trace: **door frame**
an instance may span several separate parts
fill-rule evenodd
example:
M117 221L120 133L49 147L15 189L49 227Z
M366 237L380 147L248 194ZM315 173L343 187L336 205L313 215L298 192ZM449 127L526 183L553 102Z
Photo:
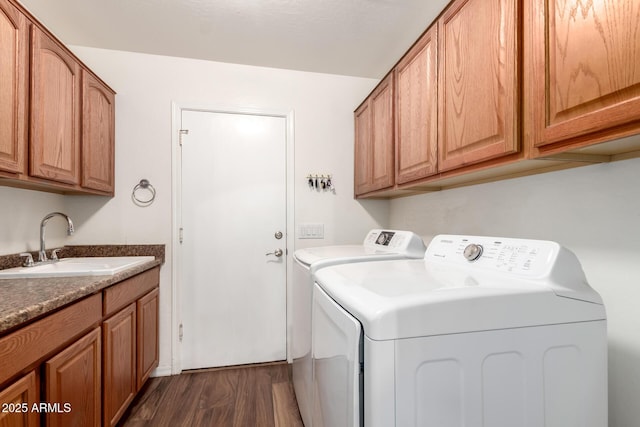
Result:
M292 318L291 312L292 308L290 303L292 299L290 281L293 272L294 224L294 193L295 189L294 180L294 110L282 110L260 109L210 104L180 103L172 101L172 141L172 243L171 252L172 256L171 301L171 351L172 355L171 370L172 375L182 373L180 330L182 316L181 309L181 289L179 285L182 275L182 257L181 244L179 240L180 234L182 196L181 189L182 162L180 144L181 117L183 111L196 111L227 114L253 115L285 118L285 125L286 209L286 249L285 253L287 266L285 279L286 299L286 353L287 361L291 364L291 327L290 322Z

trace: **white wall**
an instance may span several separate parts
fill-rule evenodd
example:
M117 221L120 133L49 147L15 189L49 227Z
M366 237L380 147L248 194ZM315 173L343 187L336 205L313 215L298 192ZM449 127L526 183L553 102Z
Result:
M207 105L282 111L294 110L295 117L295 223L325 223L325 240L295 241L301 246L360 242L368 230L388 222L389 206L385 201L357 202L353 200L353 110L376 84L377 80L263 68L72 46L74 53L116 90L116 197L112 199L86 196L65 196L65 207L78 226L76 234L70 241L75 244L158 243L167 245L167 261L161 271L161 349L159 373L169 373L171 358L172 196L171 102L175 101L183 107ZM157 199L151 207L139 208L131 202L131 190L142 177L148 179L157 190ZM336 194L310 191L304 176L316 172L333 174Z
M0 186L0 237L0 255L5 255L28 251L39 251L39 241L40 225L42 218L50 212L59 211L66 213L65 206L65 197L61 195L42 192ZM47 248L61 247L69 241L66 235L67 222L62 218L55 217L48 221L46 229L46 242Z
M581 262L590 283L603 297L607 309L609 344L609 427L631 427L639 425L640 408L636 401L640 395L640 282L640 218L640 158L607 164L603 164L515 179L393 200L390 209L390 227L410 229L426 237L441 233L483 235L554 240L575 252Z

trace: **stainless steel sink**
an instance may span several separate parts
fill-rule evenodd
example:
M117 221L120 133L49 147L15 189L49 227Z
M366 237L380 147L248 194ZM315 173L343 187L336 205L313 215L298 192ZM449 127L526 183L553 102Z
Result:
M56 262L41 264L30 267L17 267L8 269L0 270L0 279L7 278L25 278L48 277L89 276L96 276L113 275L129 268L156 259L152 256L126 256L122 257L97 257L75 258L65 258Z

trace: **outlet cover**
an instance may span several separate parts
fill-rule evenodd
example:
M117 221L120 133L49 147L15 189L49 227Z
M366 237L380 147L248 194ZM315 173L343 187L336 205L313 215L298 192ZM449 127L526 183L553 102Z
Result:
M308 223L306 224L300 224L298 227L298 239L324 239L324 224L320 223Z

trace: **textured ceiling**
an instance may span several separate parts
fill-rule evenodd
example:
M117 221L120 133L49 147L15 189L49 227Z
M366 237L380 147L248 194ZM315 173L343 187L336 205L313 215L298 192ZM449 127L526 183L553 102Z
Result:
M438 15L449 0L20 0L23 5L66 44L209 60L270 67L375 78L381 78Z

